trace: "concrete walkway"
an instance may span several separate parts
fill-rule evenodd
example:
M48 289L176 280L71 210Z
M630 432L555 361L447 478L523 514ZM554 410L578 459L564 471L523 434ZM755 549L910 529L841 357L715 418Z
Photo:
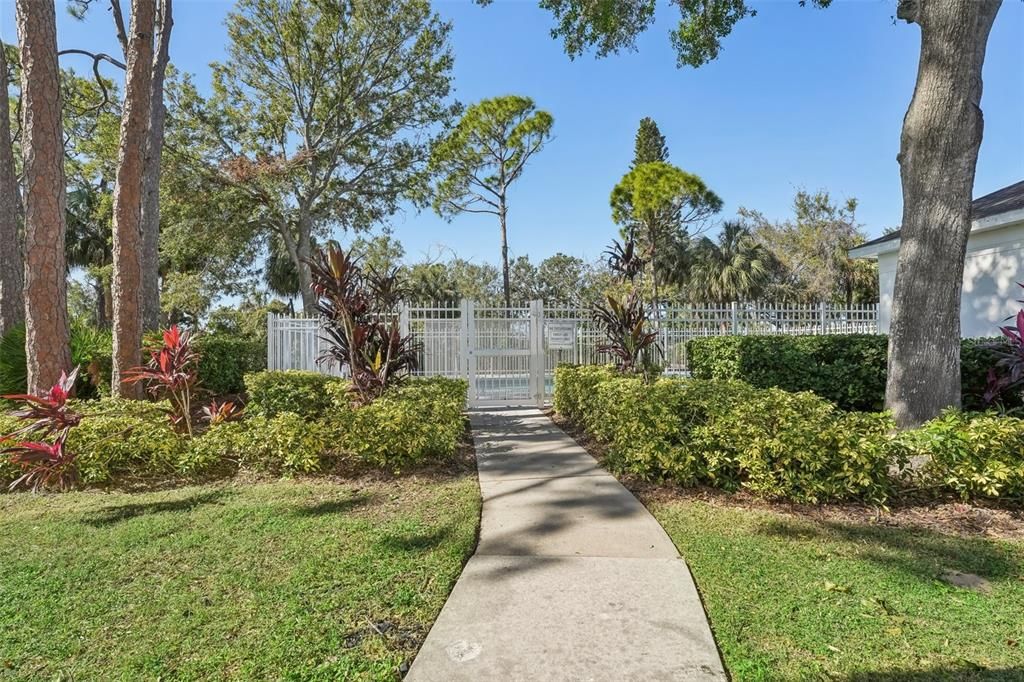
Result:
M460 680L721 680L727 678L689 570L664 531L644 507L591 457L536 408L503 408L471 412L483 503L481 533L477 551L469 561L405 679L414 682Z

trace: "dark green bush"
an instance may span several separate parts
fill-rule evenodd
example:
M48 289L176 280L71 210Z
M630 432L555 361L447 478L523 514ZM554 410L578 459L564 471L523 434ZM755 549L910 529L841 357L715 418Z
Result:
M840 336L819 335L815 336L729 336L692 339L687 345L690 370L694 378L722 380L740 379L759 388L777 387L789 391L811 391L845 409L880 410L884 402L887 344L887 337L880 335L856 335Z
M327 389L332 385L342 385L346 383L343 379L317 373L291 370L285 371L263 371L244 375L244 383L249 399L246 409L249 415L271 417L284 412L291 412L309 420L321 418L333 408L333 393Z
M693 378L723 380L739 379L760 388L778 387L788 391L811 391L848 410L881 411L884 402L888 337L884 335L810 335L806 336L728 336L693 339L687 343L689 365ZM988 370L992 365L991 353L982 346L992 339L967 339L962 342L961 363L964 408L972 409L980 408Z
M560 368L555 402L577 410L576 420L606 446L609 467L650 479L672 480L685 485L706 484L727 489L745 488L761 496L807 502L856 498L882 504L894 488L888 466L904 462L903 450L889 434L894 425L886 414L846 413L812 393L790 393L777 389L759 389L742 382L662 379L649 386L636 379L606 377L595 382L592 368ZM582 402L557 395L566 390L572 395L593 395Z
M947 489L965 499L976 497L1003 497L1024 498L1024 420L990 413L972 414L951 410L918 429L902 433L899 438L912 455L922 456L927 461L920 473L926 485Z
M996 359L991 350L986 347L996 343L1002 343L1006 339L1000 338L963 339L961 346L962 407L966 410L982 410L987 407L984 403L983 397L987 384L988 371L993 367ZM1022 397L1020 393L1007 392L999 398L1005 408L1016 408L1022 406Z
M266 344L239 336L219 333L198 335L195 340L195 349L199 353L198 376L202 388L216 395L241 394L246 388L244 378L246 374L261 371L266 368Z

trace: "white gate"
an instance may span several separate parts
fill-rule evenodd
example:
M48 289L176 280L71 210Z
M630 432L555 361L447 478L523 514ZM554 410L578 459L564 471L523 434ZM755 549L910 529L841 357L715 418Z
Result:
M543 404L545 396L544 385L544 360L541 333L543 326L543 307L541 301L532 301L525 307L477 307L473 301L465 301L464 306L464 317L467 327L463 336L467 377L470 388L470 404L502 403L507 404Z
M402 304L397 312L402 335L411 335L421 346L417 375L463 377L469 384L469 404L543 404L553 396L555 369L559 363L593 364L610 362L610 358L597 350L605 338L592 321L592 311L572 305L547 305L538 300L509 308L476 304L468 299L458 303L440 303L428 305ZM877 332L877 306L775 306L752 303L721 306L681 306L664 308L657 323L665 373L687 374L686 342L693 337L742 334L840 334ZM329 370L315 361L324 348L318 318L268 315L268 369Z

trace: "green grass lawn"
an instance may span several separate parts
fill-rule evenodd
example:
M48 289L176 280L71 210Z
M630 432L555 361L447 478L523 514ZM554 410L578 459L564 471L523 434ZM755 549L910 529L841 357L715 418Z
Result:
M253 484L229 483L138 494L82 492L60 495L0 494L0 679L148 680L243 679L341 680L397 678L399 666L411 659L441 607L475 543L480 500L474 475L452 478L406 478L384 482L285 481Z
M702 594L717 641L734 680L870 680L920 682L927 680L1024 680L1024 543L959 537L923 529L885 527L866 523L810 520L766 511L727 507L694 500L664 499L647 502L689 563ZM978 574L991 582L987 595L950 586L939 579L944 570Z

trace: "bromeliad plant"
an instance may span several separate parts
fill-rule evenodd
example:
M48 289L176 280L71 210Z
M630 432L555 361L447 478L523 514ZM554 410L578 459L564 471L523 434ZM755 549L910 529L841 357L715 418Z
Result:
M611 354L615 359L618 370L625 374L645 373L654 365L656 356L660 356L660 348L657 342L657 332L647 330L647 311L636 289L620 299L611 293L606 296L606 305L599 304L594 307L593 319L603 330L607 339L605 343L598 346L598 351Z
M210 427L229 422L239 421L243 415L243 411L241 407L232 401L226 401L220 402L214 399L210 404L204 407L202 411L204 419Z
M59 381L43 396L24 394L3 395L5 399L23 403L22 407L9 414L26 423L24 426L0 438L0 454L6 455L9 461L22 469L23 474L10 484L11 489L24 484L35 490L41 487L58 487L63 489L73 484L77 477L75 455L66 449L65 445L69 431L80 423L82 416L70 408L67 402L73 391L78 373L77 368L69 374L62 373Z
M396 322L385 323L384 317L392 312L402 293L397 271L364 272L356 258L332 241L307 261L311 269L312 288L317 297L317 308L323 320L323 338L329 345L317 361L348 369L352 379L351 387L356 403L368 404L384 393L388 388L399 384L416 369L420 346L409 336L402 336Z

